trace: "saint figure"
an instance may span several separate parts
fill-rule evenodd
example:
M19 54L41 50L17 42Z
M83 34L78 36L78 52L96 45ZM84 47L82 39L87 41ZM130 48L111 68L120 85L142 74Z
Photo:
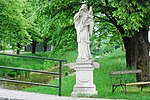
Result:
M77 36L78 48L78 59L87 60L91 59L92 58L90 50L90 40L89 38L92 33L94 24L93 15L92 8L91 6L89 11L88 12L88 8L86 4L83 4L80 9L78 13L75 14L74 18L75 28L77 32Z

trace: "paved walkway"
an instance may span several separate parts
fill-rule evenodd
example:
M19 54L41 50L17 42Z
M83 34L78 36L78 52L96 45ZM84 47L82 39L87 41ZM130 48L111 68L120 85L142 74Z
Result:
M19 91L11 90L4 89L0 89L0 100L111 100L109 99L104 99L90 98L82 98L68 97L61 96L61 97L53 95L42 94L36 93L32 93Z
M0 53L11 54L15 54L17 53L12 50L3 50L5 51L0 50ZM29 53L29 52L20 51L20 55L21 54ZM30 53L31 53L31 52L30 51Z

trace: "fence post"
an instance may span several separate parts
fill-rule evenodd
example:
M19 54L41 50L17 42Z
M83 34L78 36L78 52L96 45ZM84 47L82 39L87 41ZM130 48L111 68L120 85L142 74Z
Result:
M59 61L59 96L63 95L61 94L62 84L62 61Z

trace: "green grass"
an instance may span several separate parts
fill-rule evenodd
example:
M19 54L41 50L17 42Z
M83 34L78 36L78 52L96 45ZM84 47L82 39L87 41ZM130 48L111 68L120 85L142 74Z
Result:
M126 96L124 93L124 92L121 87L118 87L113 94L111 91L111 83L110 74L109 76L110 71L123 70L127 69L126 68L125 58L125 54L124 52L120 50L117 50L113 52L113 53L105 55L100 55L102 56L98 59L96 59L100 64L100 68L94 70L94 83L96 86L98 93L99 94L95 97L98 98L106 98L123 99L140 100L146 100L150 99L150 87L144 88L142 92L141 93L140 88L134 87L127 87L128 92ZM62 95L67 96L71 96L72 90L73 92L73 87L75 84L75 76L66 76L68 77L64 77L62 83ZM57 95L58 93L58 89L55 89L46 87L36 86L37 87L27 88L23 90L25 91L32 92L36 92L46 94L53 94ZM56 80L49 82L52 84L58 84L58 80L56 78ZM70 62L71 61L71 57L69 57ZM76 61L75 60L74 57L72 60ZM73 51L74 54L71 55L72 56L75 54L76 55Z
M27 58L22 58L12 57L4 56L0 56L0 65L14 67L26 68L33 69L41 69L42 70L47 68L51 66L49 65L44 65L44 60L37 59Z
M62 95L66 96L70 96L72 91L73 91L73 87L75 83L75 76L67 76L63 78L62 83L63 87L62 85ZM29 92L35 92L45 94L53 94L58 95L58 89L54 88L39 86L35 86L31 88L27 88L23 90ZM48 83L55 85L58 85L58 79L55 80Z
M0 55L0 66L6 66L10 67L23 68L30 69L39 70L43 70L47 69L51 67L51 64L45 64L45 61L43 60L37 59L27 58L13 57ZM1 69L0 70L0 76L4 75L4 74L6 75L11 74L11 77L13 74L13 77L16 73L16 72L15 70ZM53 65L54 67L54 64Z
M58 63L57 61L45 60L38 59L28 58L13 57L0 55L0 66L6 66L13 67L26 68L38 70L46 70L59 64ZM37 52L36 54L26 53L28 54L24 54L22 55L31 56L38 56L53 58L67 60L68 62L72 62L74 59L75 61L75 59L77 55L77 53L73 51L71 52L67 52L63 53L59 51L59 52L52 53L50 52L42 53L44 52Z

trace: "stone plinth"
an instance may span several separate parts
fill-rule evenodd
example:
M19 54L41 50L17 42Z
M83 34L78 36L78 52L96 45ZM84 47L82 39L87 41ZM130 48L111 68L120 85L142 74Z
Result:
M88 96L97 95L96 87L93 82L93 74L94 66L92 61L91 60L89 61L83 61L77 60L76 65L75 64L74 68L76 71L76 83L74 87L74 89L72 93L72 96Z

